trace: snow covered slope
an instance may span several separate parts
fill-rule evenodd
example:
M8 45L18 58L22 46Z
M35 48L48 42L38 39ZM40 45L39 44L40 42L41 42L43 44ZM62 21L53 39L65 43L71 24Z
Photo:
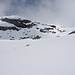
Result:
M75 28L68 28L62 27L58 25L42 24L39 22L37 22L29 20L22 18L11 16L9 17L8 16L0 18L0 51L0 75L75 75L75 35L70 35L75 33ZM31 40L33 39L38 39L40 40ZM25 40L20 40L20 39L24 39ZM39 39L41 38L45 38L43 39ZM63 36L65 37L60 37ZM6 40L3 40L4 39ZM16 39L18 40L15 40Z
M10 39L11 40L20 39L18 40L23 39L29 39L27 38L33 39L37 39L53 36L57 36L57 37L69 35L75 33L74 29L75 29L75 28L69 28L62 27L58 25L44 24L39 23L41 22L37 22L29 20L15 16L4 16L6 17L1 17L0 20L0 39Z
M60 38L56 37L52 37L43 39L35 40L28 39L22 40L3 40L1 41L0 39L0 75L75 75L75 36L73 35L69 36L61 37Z

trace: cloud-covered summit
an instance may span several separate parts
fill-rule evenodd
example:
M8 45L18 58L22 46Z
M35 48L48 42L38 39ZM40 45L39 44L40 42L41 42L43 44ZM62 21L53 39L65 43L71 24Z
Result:
M74 22L75 16L75 7L74 9L75 5L75 0L0 0L0 16L15 15L24 16L22 17L28 18L34 20L40 21L46 23L55 24L59 24L65 26L75 26L75 20Z

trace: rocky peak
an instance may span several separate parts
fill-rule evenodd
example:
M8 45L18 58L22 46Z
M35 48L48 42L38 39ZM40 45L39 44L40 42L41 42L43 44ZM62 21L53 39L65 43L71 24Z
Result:
M47 36L51 36L49 35L53 36L51 35L58 36L63 36L73 34L75 33L74 29L65 28L58 25L54 25L53 23L53 25L49 24L42 24L39 22L37 22L26 19L18 17L16 17L18 18L14 17L10 16L12 17L6 16L8 17L4 17L0 18L0 39L9 39L13 40L18 39L26 39L30 38L31 39L38 39L43 38Z

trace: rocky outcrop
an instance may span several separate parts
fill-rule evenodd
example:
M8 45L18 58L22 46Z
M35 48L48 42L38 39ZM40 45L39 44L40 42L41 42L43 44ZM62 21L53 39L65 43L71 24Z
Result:
M15 19L11 18L13 19L9 18L1 18L1 22L2 21L13 24L14 25L20 28L30 28L36 25L37 24L35 24L29 20L23 20L19 18L17 19Z
M14 30L18 31L20 30L16 27L10 26L11 27L4 26L0 26L0 30L4 31L9 30Z
M19 18L17 18L13 17L15 18L10 17L12 18L8 17L2 17L4 18L0 18L1 22L0 24L4 24L7 23L6 25L8 26L2 25L3 26L0 25L0 39L8 39L12 40L19 39L19 40L24 39L29 39L27 38L35 40L38 39L43 38L45 36L49 36L51 34L56 36L59 37L63 35L63 37L65 33L67 35L74 34L75 34L75 31L71 31L70 33L69 28L67 31L65 28L55 25L46 24L42 24L39 22L35 22L34 20L34 22L30 20Z
M75 31L73 31L69 33L69 35L74 34L75 34Z

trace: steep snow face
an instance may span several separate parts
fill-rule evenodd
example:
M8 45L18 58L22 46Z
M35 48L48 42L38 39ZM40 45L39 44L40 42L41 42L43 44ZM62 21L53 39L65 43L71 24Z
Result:
M37 22L33 21L18 17L19 16L7 16L0 18L0 39L8 39L12 40L19 39L28 39L26 38L34 39L38 39L47 37L51 37L52 35L57 37L64 36L72 34L74 34L75 32L74 30L75 28L69 28L61 27L57 25L43 24L42 24L39 22Z

